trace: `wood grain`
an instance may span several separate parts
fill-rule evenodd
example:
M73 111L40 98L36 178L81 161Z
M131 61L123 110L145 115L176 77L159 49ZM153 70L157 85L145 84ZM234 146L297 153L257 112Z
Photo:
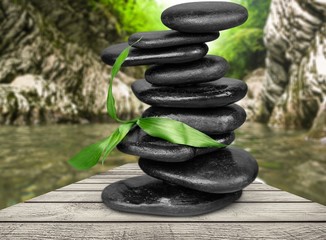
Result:
M101 191L55 191L48 193L32 199L26 202L35 202L33 203L42 202L98 202L98 203L102 202L101 197ZM249 191L244 191L241 197L237 202L267 202L265 203L274 202L311 202L311 201L289 193L281 191L255 191L257 192Z
M89 239L126 240L150 240L154 239L163 240L173 240L189 239L193 240L212 239L227 239L231 240L242 239L250 240L252 239L277 240L281 239L294 240L302 239L307 240L313 239L318 240L326 239L326 223L192 223L190 226L189 223L134 223L130 224L126 223L71 223L67 224L63 223L0 223L0 240L24 239L28 240L33 239L55 239L59 240L82 239L88 240Z
M140 174L142 175L96 175L92 177L76 182L77 183L111 183L112 181L112 179L119 180L128 178L133 177L144 175L145 174ZM262 184L262 183L255 181L251 184ZM108 180L110 181L107 181Z
M23 239L112 239L139 239L144 240L157 239L259 239L326 239L326 207L270 186L256 181L245 189L241 198L235 203L219 211L204 215L192 217L164 217L116 212L106 207L101 200L101 192L107 185L125 178L142 175L143 173L136 164L126 164L106 173L97 175L35 198L25 203L18 204L0 211L0 240Z
M119 179L111 179L104 183L96 183L74 184L68 185L64 187L58 189L58 191L79 191L83 190L96 191L102 191L107 185L116 181L119 181ZM252 184L250 185L243 190L248 191L248 190L252 191L268 190L271 191L280 191L280 190L265 184Z
M145 215L125 213L114 211L108 208L103 203L22 203L0 211L0 221L26 221L49 222L53 221L64 222L84 221L91 222L102 222L123 221L127 222L148 221L162 222L169 221L179 221L195 222L199 221L220 222L232 221L237 222L244 222L248 221L252 222L271 221L275 221L279 222L286 221L294 222L307 221L326 221L326 207L316 203L235 203L221 210L209 214L191 217L166 217Z

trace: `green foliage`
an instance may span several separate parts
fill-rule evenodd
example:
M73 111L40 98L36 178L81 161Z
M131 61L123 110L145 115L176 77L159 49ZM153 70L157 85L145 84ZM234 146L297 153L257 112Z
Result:
M246 23L238 27L221 32L221 37L213 43L210 53L222 56L227 59L231 67L228 73L228 76L238 78L242 78L251 70L264 65L265 49L263 42L263 30L268 14L270 0L235 0L233 1L244 6L248 9L249 17Z
M172 143L186 145L196 147L225 147L225 145L218 142L207 135L181 122L171 119L167 118L151 117L141 118L137 121L137 125L143 129L146 133L154 137L157 137L163 139Z
M108 114L110 117L118 122L123 123L130 123L130 122L134 123L139 119L129 120L125 121L118 118L115 105L115 101L114 97L112 93L113 80L116 76L123 64L126 58L128 57L130 49L133 45L141 40L141 38L140 38L130 46L126 47L119 55L116 60L112 68L111 73L109 84L108 94L107 99L107 110Z
M109 138L102 140L99 142L88 146L82 150L68 161L69 164L78 170L85 170L90 168L96 165L102 155L102 154L109 142Z
M104 161L107 157L114 149L124 138L135 124L136 123L133 122L129 123L124 123L119 126L110 136L106 144L106 147L103 152L102 161L102 165L104 162Z
M115 16L118 20L116 27L120 32L124 32L128 34L131 34L135 32L149 31L156 30L162 30L167 28L160 22L160 17L163 7L158 4L155 0L89 0L94 7L98 7L108 11Z

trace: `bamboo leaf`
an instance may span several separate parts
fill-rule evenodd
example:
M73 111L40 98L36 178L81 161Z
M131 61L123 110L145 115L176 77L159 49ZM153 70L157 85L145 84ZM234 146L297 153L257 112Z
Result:
M97 164L102 156L102 164L104 160L111 152L123 139L129 131L136 123L124 123L119 126L109 137L97 143L88 146L81 151L68 161L68 163L78 170L85 170L90 168Z
M116 76L120 70L122 65L128 56L129 54L130 48L135 44L141 40L141 38L135 42L131 45L126 48L120 53L115 62L112 68L111 75L109 83L109 86L107 100L107 111L110 117L117 121L122 123L129 122L136 122L137 120L138 119L124 121L118 118L115 105L115 100L113 94L112 87L113 89L113 81Z
M130 46L129 46L121 52L121 53L116 60L112 68L110 81L109 82L109 87L107 99L107 111L111 118L112 118L117 121L120 121L116 113L115 100L112 91L113 84L113 80L116 76L120 69L123 63L128 56L130 48Z
M79 170L85 170L90 168L97 164L109 140L109 138L107 138L97 143L93 144L92 144L88 146L82 150L68 161L69 164L75 168Z
M107 147L105 149L102 158L102 165L107 157L112 151L123 139L128 133L133 126L136 124L134 123L124 123L119 126L109 138Z
M174 120L168 118L150 117L147 118L142 118L137 121L137 125L141 128L148 134L154 137L157 137L176 144L181 144L196 147L216 147L218 148L227 146L218 142L207 135L195 129L184 123Z

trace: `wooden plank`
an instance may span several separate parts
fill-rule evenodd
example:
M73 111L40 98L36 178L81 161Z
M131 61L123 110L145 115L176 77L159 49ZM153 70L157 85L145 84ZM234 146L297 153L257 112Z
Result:
M137 164L139 163L128 163L126 164L125 164L115 168L113 169L121 170L119 169L125 170L129 170L129 169L133 170L136 169L140 169L139 165Z
M86 184L88 183L82 184L74 184L68 185L64 187L57 189L57 191L86 191L101 191L109 184L120 180L114 179L109 179L107 183L99 184ZM280 191L280 190L265 184L252 184L250 185L243 190L248 191L259 191L263 190L276 191Z
M239 239L285 239L292 240L303 239L307 240L314 239L326 239L325 223L257 223L253 224L247 223L193 223L190 227L188 223L134 223L130 224L126 223L73 223L69 224L59 223L0 223L0 239L4 240L19 239L58 239L62 240L79 239L101 239L116 240L120 239L143 240L150 240L155 239L166 240L175 239L173 240L190 239L196 240L207 239L228 239L232 240Z
M86 179L119 179L119 180L128 178L133 177L139 176L144 174L140 174L138 175L95 175L89 178ZM84 180L80 180L82 181L86 180L85 178Z
M59 191L55 191L40 196L32 199L26 202L31 202L35 203L42 202L95 202L99 203L102 202L101 197L101 191ZM241 197L237 202L296 202L311 202L311 201L283 191L244 191Z
M133 171L135 170L127 171L123 170L122 172L122 170L116 171L110 170L110 171L98 174L99 175L140 175L145 174L141 171Z
M109 176L109 178L105 177L100 177L98 178L94 176L77 182L75 182L79 184L82 183L82 184L89 183L111 183L113 178L114 179L118 181L119 180L120 180L131 177L140 176L138 175L124 175L120 178L121 177L116 175L112 176L106 175L104 176ZM251 184L261 184L263 183L257 182L256 181ZM96 176L98 176L97 174Z
M326 221L326 207L316 203L235 203L221 210L204 215L189 217L165 217L145 215L125 213L114 211L108 208L103 203L21 203L0 211L0 222L14 221L43 222L50 222L54 221L59 222L112 222L116 221L133 222L141 221L144 222L198 222L198 221L213 222L280 222L284 221L289 222L315 222Z
M120 178L125 178L135 176L144 175L144 173L143 171L139 169L140 170L119 170L113 169L107 172L101 173L90 177L91 179L96 178L100 179L111 178L119 177L121 175L122 177ZM254 180L254 183L263 183L263 181L257 178L255 182ZM117 175L119 176L116 176Z
M111 169L108 171L105 172L121 172L119 171L124 172L143 172L138 166L137 168L129 169L121 169L117 168Z

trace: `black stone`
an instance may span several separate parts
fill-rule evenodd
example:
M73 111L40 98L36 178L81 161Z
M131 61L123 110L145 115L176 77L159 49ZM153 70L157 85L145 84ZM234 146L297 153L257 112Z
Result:
M238 191L244 188L254 181L258 173L258 166L256 161L250 154L243 150L235 148L227 147L211 153L195 157L194 159L180 163L172 163L153 161L148 159L140 158L139 163L140 168L147 174L153 177L178 185L205 192L214 193L225 193Z
M150 68L145 72L145 79L149 82L156 85L161 85L165 86L172 85L189 84L193 84L207 82L216 80L224 76L227 71L229 67L227 62L224 58L216 56L209 55L201 59L191 62L177 65L173 64L158 65Z
M160 180L144 175L123 180L113 183L105 188L102 193L102 199L105 205L114 210L126 212L155 215L176 216L191 216L203 214L218 210L230 204L240 198L242 192L240 191L234 193L218 194L205 193L190 189L168 184Z
M219 37L219 32L213 33L197 33L199 34L191 33L182 33L177 31L171 30L165 31L143 32L133 34L129 37L128 41L129 45L134 45L132 46L136 48L149 49L158 48L171 47L183 45L188 45L207 42L212 41ZM142 38L139 42L136 41Z
M173 6L167 9L162 13L161 18L162 22L168 27L175 30L182 32L200 33L209 32L215 32L226 29L234 27L240 25L246 21L248 17L248 13L246 9L242 6L234 3L226 2L194 2L192 3L186 3Z
M231 105L217 108L201 109L167 108L155 107L151 107L146 110L142 115L142 117L162 117L169 118L185 123L198 130L205 133L210 135L215 134L219 134L233 131L239 127L245 122L246 118L246 114L245 110L241 107L235 104Z
M161 86L153 85L145 80L141 80L135 81L132 85L132 90L138 99L143 102L153 106L179 108L210 108L228 105L241 99L247 94L247 86L245 82L239 80L227 78L221 78L221 79L205 83L194 85L189 85L182 87Z
M124 66L151 65L151 64L182 63L197 60L205 56L208 50L207 45L203 44L197 44L199 45L194 45L180 46L168 48L152 49L139 49L132 47L131 48L128 56L122 65ZM123 43L119 44L113 45L103 50L101 57L104 62L109 65L113 65L116 59L119 55L125 48L129 46L128 43Z
M217 148L197 148L184 145L174 144L159 138L151 137L153 136L148 135L137 126L130 131L124 139L117 147L121 151L125 153L151 159L156 161L173 162L181 162L189 160L196 156L212 152L217 150ZM229 133L211 136L216 140L227 145L231 144L234 140L235 137L233 132Z

